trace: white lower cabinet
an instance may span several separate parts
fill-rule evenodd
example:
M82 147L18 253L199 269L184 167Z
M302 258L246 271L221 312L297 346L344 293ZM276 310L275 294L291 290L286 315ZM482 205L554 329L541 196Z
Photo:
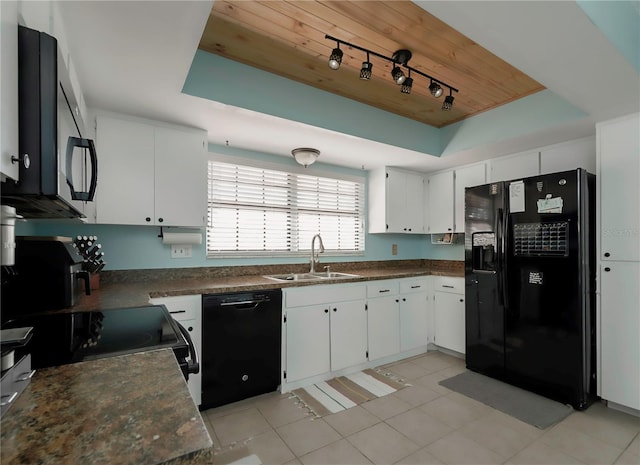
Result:
M154 305L165 305L173 318L186 328L190 335L199 357L200 365L200 372L197 374L190 374L187 382L190 393L196 405L201 405L201 393L202 353L202 295L177 296L156 298L150 298L150 303Z
M374 360L400 353L400 307L399 286L398 280L382 280L380 281L373 281L367 284L367 319L368 341L368 360Z
M428 282L428 278L408 278L400 280L400 305L399 309L400 321L400 350L402 352L424 346L428 344L429 315Z
M367 340L367 325L365 303L366 288L362 284L330 284L287 289L283 289L283 336L285 340L283 363L283 384L297 381L366 362Z
M464 354L465 350L465 315L464 292L464 278L442 277L435 277L433 282L434 296L434 306L435 344L440 347Z
M329 310L326 304L285 309L285 321L284 319L286 345L285 376L287 382L291 382L321 374L330 371L330 343Z
M640 343L639 339L640 323L640 287L640 262L613 262L603 262L600 271L599 303L600 325L600 390L599 395L608 401L638 410L640 410Z

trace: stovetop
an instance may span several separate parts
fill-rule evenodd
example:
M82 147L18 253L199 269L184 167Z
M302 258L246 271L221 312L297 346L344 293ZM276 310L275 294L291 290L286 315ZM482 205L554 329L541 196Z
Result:
M5 323L2 329L31 326L34 328L31 340L24 349L32 355L32 368L42 368L162 348L173 348L176 356L188 354L188 346L176 324L164 305L149 306L115 309L98 312L79 312L47 314L33 314L17 317Z

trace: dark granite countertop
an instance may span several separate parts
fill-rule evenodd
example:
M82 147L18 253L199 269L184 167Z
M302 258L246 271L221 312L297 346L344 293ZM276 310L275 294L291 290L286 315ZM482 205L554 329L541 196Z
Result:
M265 266L204 268L153 270L135 270L103 272L103 278L99 289L92 292L91 296L83 296L79 304L72 310L102 310L112 308L147 305L150 298L186 295L248 291L325 284L342 283L432 275L464 276L464 262L458 261L428 260L409 260L405 261L337 263L322 263L330 265L332 271L343 272L357 275L357 277L349 278L289 282L277 281L263 276L284 273L302 273L308 271L308 265L270 265Z
M37 371L27 388L1 420L1 441L0 462L8 464L85 464L100 465L133 464L137 465L166 463L176 465L199 463L212 463L212 442L198 410L193 402L179 367L171 349L163 349L43 369Z

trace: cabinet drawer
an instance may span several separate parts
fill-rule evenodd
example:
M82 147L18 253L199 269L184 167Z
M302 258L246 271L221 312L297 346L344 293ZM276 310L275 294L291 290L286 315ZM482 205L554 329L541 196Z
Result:
M400 282L400 293L403 294L418 292L423 292L427 291L427 278L420 277L422 278L412 278L402 279Z
M433 278L433 285L434 291L448 292L455 293L464 294L464 278L458 277L437 276Z
M294 289L283 289L284 307L293 307L313 305L335 302L347 301L364 299L366 294L365 286L360 284L353 285L349 284L341 284L331 285L310 286L306 286Z
M31 355L25 355L9 370L3 376L0 383L0 416L2 416L15 402L19 396L29 384L33 375L35 374L35 370L31 370Z
M195 320L201 320L202 295L187 295L185 296L174 296L150 299L150 303L154 305L165 305L176 321Z
M392 295L397 295L399 291L399 284L397 280L381 280L379 281L374 281L367 284L367 297L370 298L387 296Z

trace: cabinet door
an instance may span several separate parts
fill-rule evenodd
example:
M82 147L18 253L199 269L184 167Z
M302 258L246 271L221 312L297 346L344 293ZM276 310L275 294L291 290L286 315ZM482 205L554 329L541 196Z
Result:
M453 232L454 226L454 171L446 171L428 177L427 181L428 185L427 192L428 211L429 215L428 222L429 227L427 232L432 234L437 233L449 233Z
M399 300L399 296L389 296L385 297L368 299L367 308L368 350L369 360L375 360L380 358L398 353L400 350L400 329Z
M405 181L405 205L403 212L405 217L404 220L405 225L402 232L411 233L424 233L424 177L421 175L416 175L407 173Z
M13 163L11 159L19 156L18 109L18 56L17 27L18 23L17 2L13 1L0 1L0 68L2 72L0 76L0 170L2 174L18 181L19 175L19 163Z
M608 262L601 269L600 292L600 323L601 345L600 349L601 367L599 378L601 382L600 396L604 399L636 409L640 409L640 344L638 334L640 323L639 303L640 299L640 262Z
M540 153L540 174L546 174L583 168L590 173L596 173L596 143L594 137L588 137L548 147L543 148Z
M387 232L405 232L407 227L405 221L407 215L405 210L406 192L406 174L404 173L392 170L387 170L386 187L386 212Z
M427 302L428 296L427 292L417 292L419 293L405 294L400 297L400 333L401 351L404 351L427 345L428 341L428 311Z
M454 209L455 215L455 232L460 232L464 233L465 229L465 188L484 184L486 181L486 164L477 164L455 170L455 193L454 191L455 203Z
M305 307L299 307L286 310L286 360L287 382L291 382L331 371L330 358L329 305L315 305Z
M490 182L514 180L527 177L534 176L539 174L539 151L527 152L515 155L496 158L491 160Z
M206 226L207 192L207 171L205 155L204 138L201 134L174 129L164 128L155 128L155 224L164 224L172 226Z
M96 192L97 211L96 218L97 223L138 225L152 224L154 213L154 127L147 124L104 117L99 117L97 121L96 138L96 148L99 159L99 179Z
M330 334L331 370L335 371L362 363L366 362L367 338L367 318L364 301L352 301L350 302L342 302L330 305Z
M598 157L599 167L597 181L600 187L600 211L601 259L606 260L640 261L640 240L639 236L640 226L640 139L637 134L640 123L640 114L634 116L599 124L597 128Z
M436 291L435 296L434 308L435 316L435 342L438 346L465 354L465 314L464 297L462 294L458 294Z

